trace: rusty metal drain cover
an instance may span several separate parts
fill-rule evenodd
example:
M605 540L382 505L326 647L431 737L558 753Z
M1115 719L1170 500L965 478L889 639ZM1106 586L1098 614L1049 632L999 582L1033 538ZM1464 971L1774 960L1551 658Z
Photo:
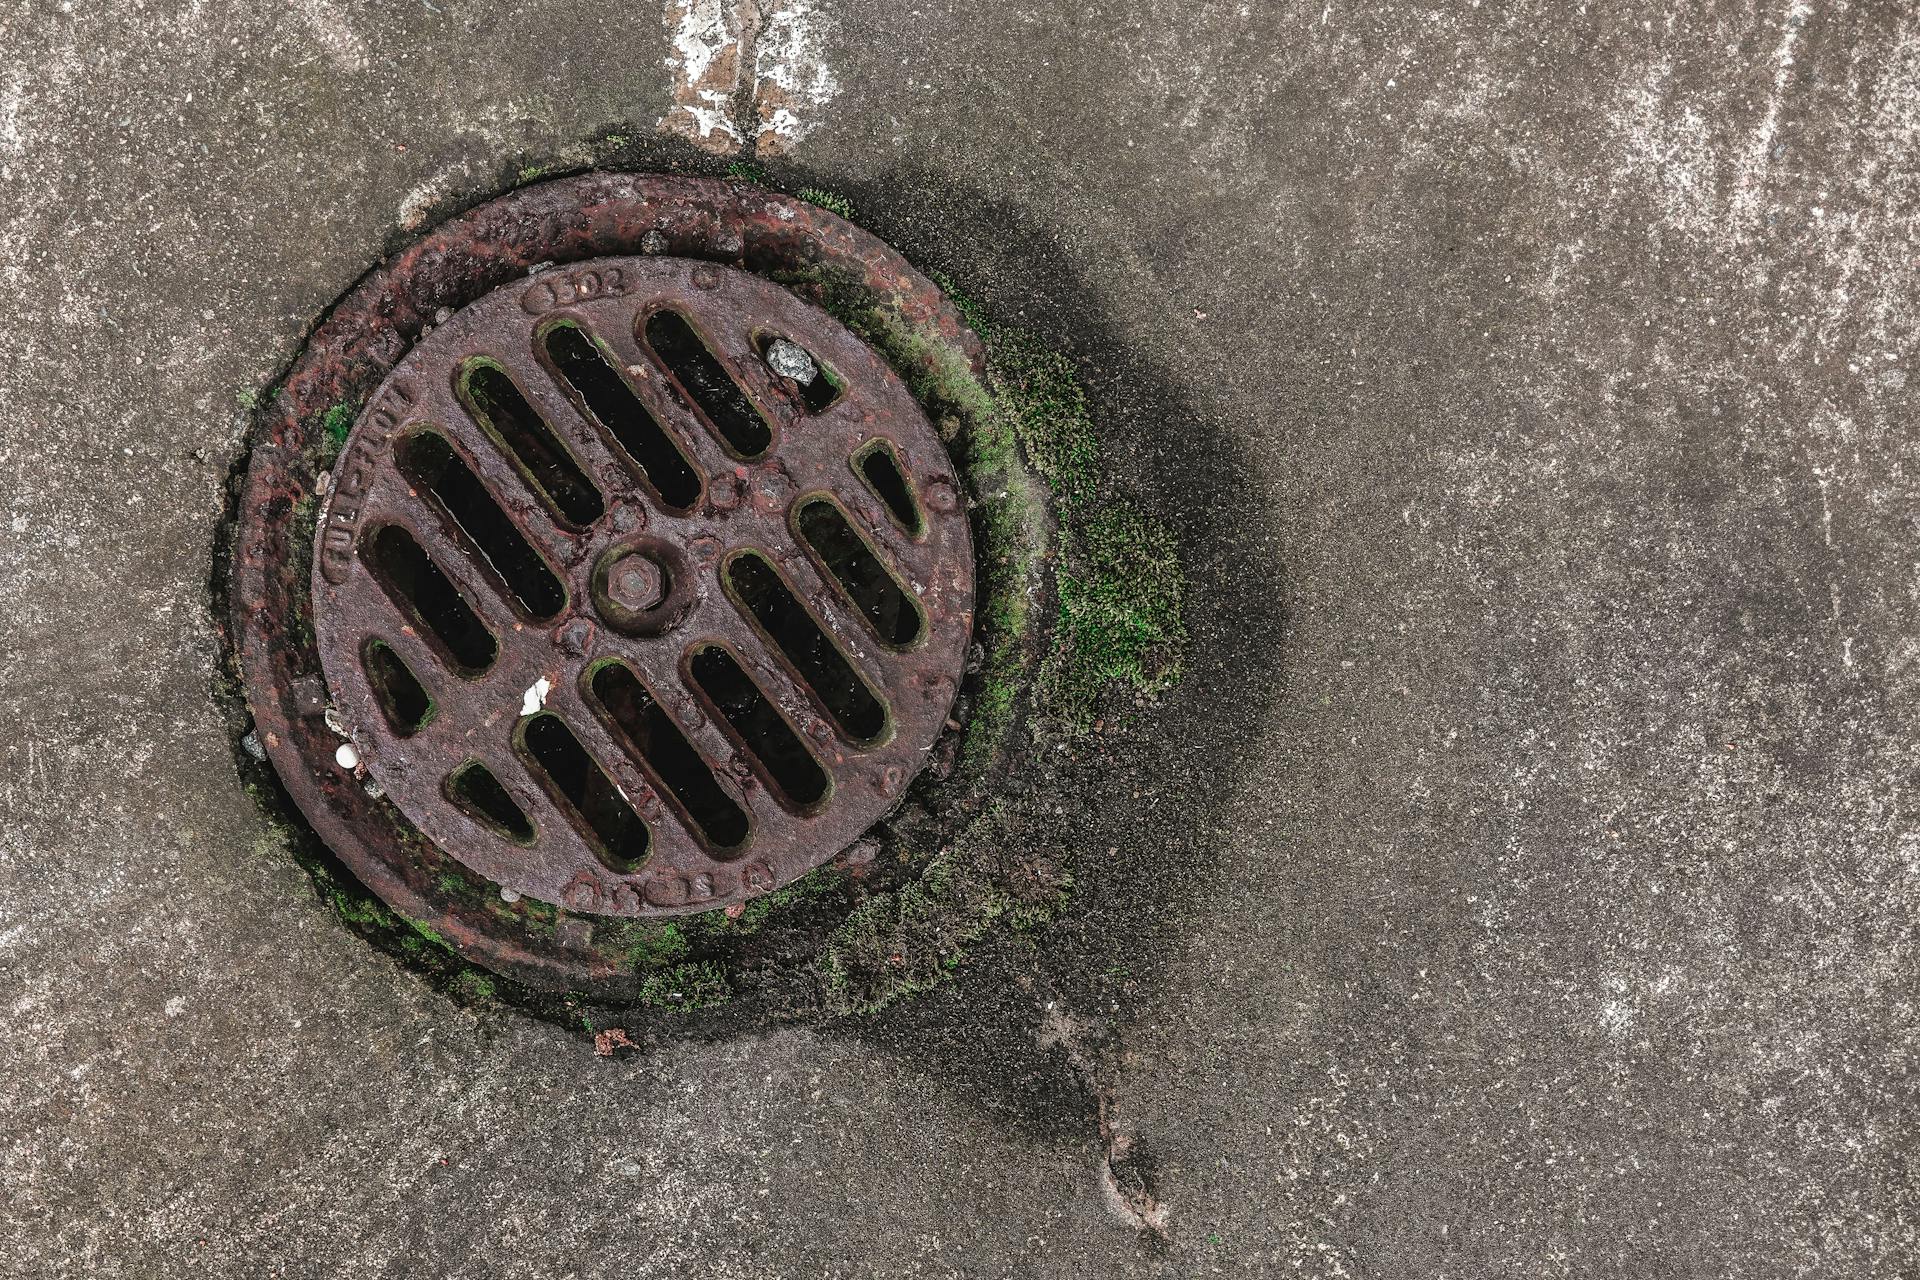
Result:
M711 910L771 891L835 856L898 803L949 721L973 627L974 567L964 492L943 443L895 370L850 329L769 276L800 275L818 289L854 289L934 361L980 366L980 347L939 292L879 241L821 209L741 183L595 173L520 191L460 216L372 274L327 318L277 393L255 437L235 529L232 606L237 660L263 747L317 832L374 891L472 958L539 986L616 987L629 970L591 921ZM324 437L352 420L336 458Z
M835 855L895 804L947 721L971 632L973 572L968 526L947 453L897 375L848 329L780 287L733 268L675 258L595 258L504 287L453 315L398 363L349 434L317 527L313 615L322 666L355 760L428 838L503 888L581 911L630 916L697 910L776 886Z

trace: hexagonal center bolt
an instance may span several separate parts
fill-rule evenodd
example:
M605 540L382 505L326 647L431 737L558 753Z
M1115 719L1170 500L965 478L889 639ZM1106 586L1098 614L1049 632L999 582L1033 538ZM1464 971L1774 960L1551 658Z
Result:
M613 565L607 575L607 596L611 602L623 609L637 613L656 608L665 597L667 588L666 575L660 566L643 555L635 553L624 556Z

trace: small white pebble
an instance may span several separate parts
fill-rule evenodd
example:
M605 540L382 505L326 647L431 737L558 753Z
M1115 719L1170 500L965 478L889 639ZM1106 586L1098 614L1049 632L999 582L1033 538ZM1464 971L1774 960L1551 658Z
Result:
M818 375L817 367L811 356L805 349L787 339L779 338L769 344L765 356L766 362L773 371L783 377L790 378L802 385L809 385Z
M356 749L351 743L343 743L336 749L335 758L337 765L344 769L354 769L358 764L360 758Z
M521 894L517 891L503 886L500 890L500 896L503 901L510 904L520 900Z

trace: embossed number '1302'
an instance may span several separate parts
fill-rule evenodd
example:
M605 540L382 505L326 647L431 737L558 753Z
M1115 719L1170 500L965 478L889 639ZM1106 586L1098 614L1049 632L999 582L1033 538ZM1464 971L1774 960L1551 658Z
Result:
M623 268L615 267L585 269L572 272L555 272L539 279L522 295L522 307L531 314L538 315L557 308L600 298L622 296L634 288Z

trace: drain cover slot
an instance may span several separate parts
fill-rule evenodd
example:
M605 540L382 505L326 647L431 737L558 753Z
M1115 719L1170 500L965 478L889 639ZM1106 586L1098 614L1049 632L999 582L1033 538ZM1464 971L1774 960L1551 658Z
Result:
M506 890L579 910L625 916L680 911L761 891L835 855L897 802L946 722L972 629L973 567L968 526L946 450L892 368L839 322L764 279L710 263L655 257L596 259L499 289L448 318L397 364L347 438L320 524L312 585L316 642L331 697L373 780L430 841Z

